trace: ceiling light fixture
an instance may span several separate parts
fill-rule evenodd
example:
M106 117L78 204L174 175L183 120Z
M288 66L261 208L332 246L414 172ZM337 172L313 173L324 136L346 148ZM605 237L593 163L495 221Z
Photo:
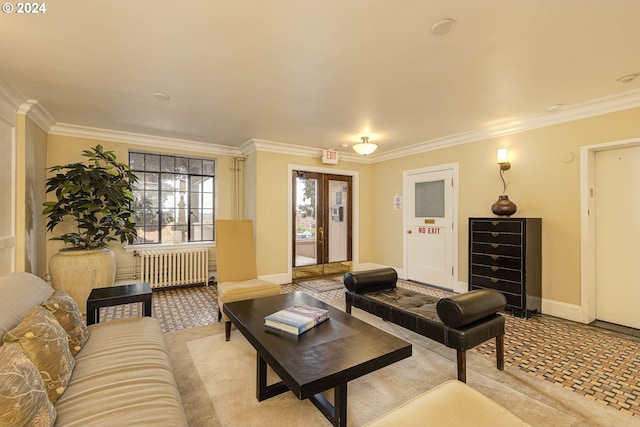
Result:
M442 19L434 23L430 31L435 35L443 35L448 33L452 31L455 27L456 23L453 19L448 18L446 19Z
M563 106L562 102L557 104L554 104L547 107L546 110L546 111L550 113L559 111Z
M622 83L630 83L636 79L640 74L630 74L618 78L617 81L621 82Z
M366 156L372 154L377 148L377 144L369 142L369 137L363 136L361 138L363 142L353 145L354 151L362 156Z

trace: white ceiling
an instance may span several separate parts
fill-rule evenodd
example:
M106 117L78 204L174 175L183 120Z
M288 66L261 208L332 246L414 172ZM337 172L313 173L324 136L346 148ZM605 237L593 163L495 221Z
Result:
M0 14L0 78L26 99L36 99L56 122L238 147L251 138L290 144L351 151L342 145L355 143L365 134L380 146L378 153L446 137L514 123L546 113L547 106L561 103L563 108L640 89L640 78L626 85L615 79L624 75L640 72L640 0L361 0L59 0L46 3L46 12L36 15ZM432 24L441 18L453 18L457 25L448 35L432 35ZM154 98L157 91L170 95L168 102Z

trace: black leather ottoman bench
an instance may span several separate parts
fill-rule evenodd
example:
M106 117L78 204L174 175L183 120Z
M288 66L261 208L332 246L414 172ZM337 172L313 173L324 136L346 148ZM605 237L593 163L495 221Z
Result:
M392 267L380 269L347 273L343 276L346 289L346 311L351 315L352 307L356 307L436 341L457 351L457 374L460 381L466 382L466 351L492 338L496 340L496 351L497 369L504 370L504 342L505 318L497 312L504 310L506 302L504 296L497 291L490 289L476 290L466 293L444 298L439 298L402 288L396 287L397 273Z

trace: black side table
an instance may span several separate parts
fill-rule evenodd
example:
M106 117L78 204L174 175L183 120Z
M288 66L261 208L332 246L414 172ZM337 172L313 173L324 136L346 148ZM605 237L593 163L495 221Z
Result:
M152 291L149 283L132 284L100 288L94 288L91 292L87 300L87 326L99 322L99 309L103 307L140 302L143 303L143 316L152 317Z

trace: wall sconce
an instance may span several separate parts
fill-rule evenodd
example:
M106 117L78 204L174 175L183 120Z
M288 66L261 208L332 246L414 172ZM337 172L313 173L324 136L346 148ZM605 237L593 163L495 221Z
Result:
M497 162L500 168L500 177L503 183L503 194L499 196L498 201L492 205L492 212L499 216L509 217L515 213L518 207L511 201L510 201L506 192L506 183L504 179L503 172L510 169L511 166L508 160L508 152L507 148L501 148L497 150Z
M369 142L369 137L363 136L361 138L363 142L353 145L353 148L356 153L361 155L366 156L373 153L377 148L377 144Z
M502 171L509 170L511 165L510 164L508 160L508 152L507 148L499 148L497 151L497 162L500 166L500 170Z

